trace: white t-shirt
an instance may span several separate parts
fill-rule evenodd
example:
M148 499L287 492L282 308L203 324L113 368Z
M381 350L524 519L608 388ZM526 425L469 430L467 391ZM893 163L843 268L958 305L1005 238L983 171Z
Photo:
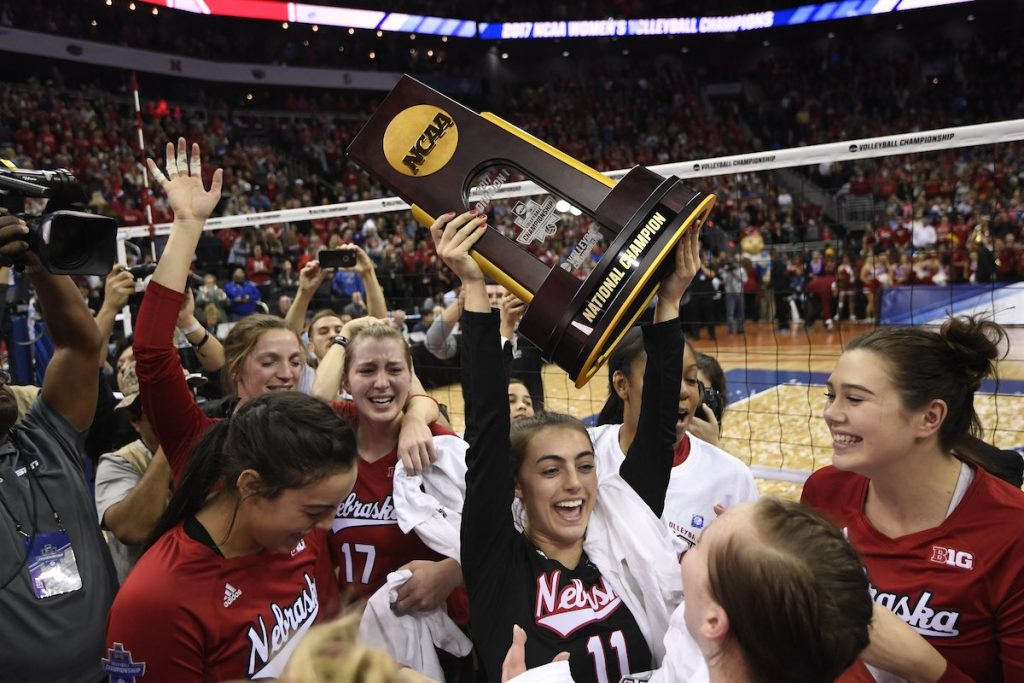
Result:
M683 554L695 544L703 530L716 517L713 506L718 505L728 508L743 502L755 500L760 496L749 468L739 459L691 434L687 434L690 444L689 454L685 461L672 469L662 518L676 541L676 552ZM587 429L593 441L599 481L609 473L617 472L625 458L618 441L621 425L604 425Z

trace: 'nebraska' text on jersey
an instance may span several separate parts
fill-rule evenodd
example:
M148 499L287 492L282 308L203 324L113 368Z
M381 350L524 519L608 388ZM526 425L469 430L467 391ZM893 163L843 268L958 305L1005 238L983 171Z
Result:
M262 613L249 629L250 652L248 670L249 678L278 677L283 673L284 664L301 638L315 621L319 611L316 582L307 572L303 576L306 585L291 604L282 605L271 601L269 611L270 623Z
M535 612L536 622L565 638L584 626L602 620L616 610L622 603L621 599L602 577L599 583L586 588L581 579L575 578L559 589L561 570L556 570L548 574L538 576L537 597Z
M336 520L333 526L334 531L350 527L364 526L397 525L398 519L391 495L387 495L383 501L378 500L366 501L360 500L357 492L353 491L340 505L336 514Z
M356 598L368 597L384 584L387 574L414 560L439 560L443 557L427 547L415 532L407 534L399 528L393 497L393 481L397 452L392 453L374 462L360 461L357 479L352 492L339 506L332 527L332 546L339 565L339 583L342 591Z
M926 637L949 638L959 636L960 632L956 627L960 615L960 611L939 609L932 601L933 593L926 590L917 595L903 594L881 591L873 585L868 585L873 601L887 608L905 621L921 635Z

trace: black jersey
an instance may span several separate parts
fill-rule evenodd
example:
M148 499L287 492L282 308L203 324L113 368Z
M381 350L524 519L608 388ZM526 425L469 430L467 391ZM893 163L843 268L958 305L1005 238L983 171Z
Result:
M520 535L515 552L522 555L516 575L510 576L508 610L527 634L526 662L529 669L551 662L559 652L568 652L573 679L578 683L594 681L599 683L614 682L629 673L647 670L652 666L651 651L631 612L584 553L578 566L571 570L545 557L524 536ZM497 633L498 647L506 649L512 633L510 628L507 634Z
M462 317L463 341L462 377L467 409L467 490L461 530L463 573L470 601L470 630L489 680L499 680L502 662L511 642L513 624L526 630L526 664L531 668L550 662L559 652L569 652L572 675L577 683L618 681L624 674L652 669L652 653L632 613L584 553L574 570L544 556L515 526L511 513L514 486L509 443L510 420L496 314L465 312ZM682 358L682 340L677 320L649 327L644 339L662 339L663 345L649 348L649 358L666 358L665 362L651 363L645 377L644 399L656 392L649 405L667 406L659 426L641 424L629 454L641 453L619 472L659 515L670 475ZM659 375L646 385L648 376Z

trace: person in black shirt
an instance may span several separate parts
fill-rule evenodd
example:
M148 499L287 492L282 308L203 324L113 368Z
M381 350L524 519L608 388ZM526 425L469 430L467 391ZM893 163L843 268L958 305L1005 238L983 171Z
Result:
M654 324L644 330L660 363L649 363L643 400L661 408L650 413L617 477L598 485L592 444L583 424L571 416L549 413L517 421L513 433L504 389L508 384L499 341L499 316L490 310L481 270L468 252L483 233L485 217L467 213L453 219L453 213L442 217L431 228L439 255L460 278L466 291L462 351L463 388L467 410L467 487L462 526L462 567L470 601L471 633L489 680L497 680L516 624L526 630L526 666L547 664L560 652L569 652L572 675L576 683L616 681L625 674L649 669L658 661L667 618L663 623L648 615L675 607L659 593L627 594L637 573L668 560L668 575L678 588L674 552L659 520L671 469L683 347L677 304L698 266L697 234L683 239L676 252L675 269L663 282ZM602 512L600 526L608 535L650 532L652 540L639 555L609 561L605 549L590 545L605 537L588 528L599 522L595 505ZM627 492L639 503L628 516L620 509L605 510L601 503L621 479L628 483ZM518 524L511 513L514 498L520 507Z

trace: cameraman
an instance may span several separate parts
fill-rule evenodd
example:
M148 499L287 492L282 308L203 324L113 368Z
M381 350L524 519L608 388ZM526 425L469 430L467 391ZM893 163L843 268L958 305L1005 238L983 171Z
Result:
M85 434L92 421L97 399L98 363L101 341L96 324L70 277L45 273L36 254L28 250L28 226L19 218L0 209L0 255L25 265L43 311L44 320L55 347L39 396L26 417L14 427L17 412L7 373L0 374L0 615L0 637L5 655L0 658L4 680L96 683L104 674L101 664L106 619L117 585L111 559L95 518L95 512L83 472Z

